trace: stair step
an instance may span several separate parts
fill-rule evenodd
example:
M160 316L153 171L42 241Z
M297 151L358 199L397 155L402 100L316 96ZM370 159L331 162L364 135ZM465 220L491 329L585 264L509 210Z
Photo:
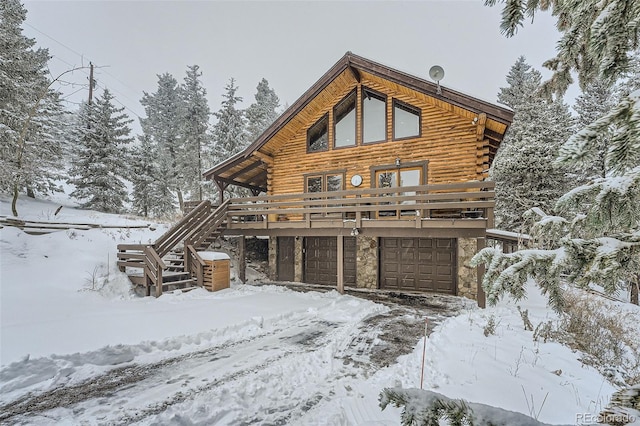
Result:
M196 280L190 278L190 279L181 280L168 282L163 282L163 288L171 286L178 286L191 284L195 284Z
M190 274L186 272L177 272L175 273L163 275L163 283L172 283L185 279L191 279Z
M197 286L193 286L191 287L187 287L179 289L182 292L186 292L197 289L198 288L202 288Z

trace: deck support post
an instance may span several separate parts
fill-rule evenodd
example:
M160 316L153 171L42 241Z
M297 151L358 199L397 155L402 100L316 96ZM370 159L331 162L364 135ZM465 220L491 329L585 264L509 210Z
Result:
M156 264L157 272L156 293L156 297L160 297L162 295L163 291L163 276L161 266Z
M340 294L344 294L344 235L338 235L337 238L337 289Z
M240 280L243 284L247 282L246 275L246 238L243 234L243 236L238 237L238 276Z

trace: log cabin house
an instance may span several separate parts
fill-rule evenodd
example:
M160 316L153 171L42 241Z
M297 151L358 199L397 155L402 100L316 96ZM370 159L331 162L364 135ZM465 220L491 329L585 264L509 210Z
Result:
M210 223L201 231L186 230L178 237L166 237L172 242L160 241L152 248L158 253L145 253L136 262L155 263L154 270L143 278L147 286L153 286L165 264L158 263L176 241L184 240L184 267L191 270L191 278L197 278L197 249L220 234L241 236L240 265L244 263L244 236L269 237L269 261L272 279L329 285L414 292L432 292L466 296L484 304L484 297L479 286L482 271L468 265L469 260L485 244L488 229L493 228L494 184L486 180L491 163L513 116L512 111L347 52L344 56L275 121L259 138L243 151L205 172L205 178L215 181L221 192L230 184L249 189L254 196L227 200L216 209L207 206L206 212L190 213L183 221L194 223ZM131 265L131 259L123 255L120 260Z

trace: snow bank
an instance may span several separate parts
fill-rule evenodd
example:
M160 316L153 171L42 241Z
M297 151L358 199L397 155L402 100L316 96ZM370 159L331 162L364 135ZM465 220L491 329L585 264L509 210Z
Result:
M470 310L461 315L448 319L434 330L427 340L424 389L435 391L448 397L501 408L533 417L544 423L559 424L576 424L576 415L583 412L595 415L605 408L615 388L594 369L581 363L579 354L558 343L533 339L533 332L524 330L523 321L513 300L505 300L495 307ZM397 363L380 371L354 388L352 392L336 391L336 399L331 403L314 408L308 415L308 420L321 415L330 420L326 424L373 424L377 417L378 401L381 389L394 387L419 388L423 345L422 339L411 354L399 358ZM534 326L556 318L546 305L546 298L533 286L529 286L527 299L517 303L525 310ZM492 316L496 323L495 334L485 337L484 328Z

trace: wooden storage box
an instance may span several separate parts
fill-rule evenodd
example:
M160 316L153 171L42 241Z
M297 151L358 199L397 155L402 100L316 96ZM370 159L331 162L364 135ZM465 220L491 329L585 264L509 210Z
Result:
M216 291L230 287L230 258L226 253L214 252L198 252L198 255L202 258L205 263L204 270L204 277L203 284L206 289L210 291Z

